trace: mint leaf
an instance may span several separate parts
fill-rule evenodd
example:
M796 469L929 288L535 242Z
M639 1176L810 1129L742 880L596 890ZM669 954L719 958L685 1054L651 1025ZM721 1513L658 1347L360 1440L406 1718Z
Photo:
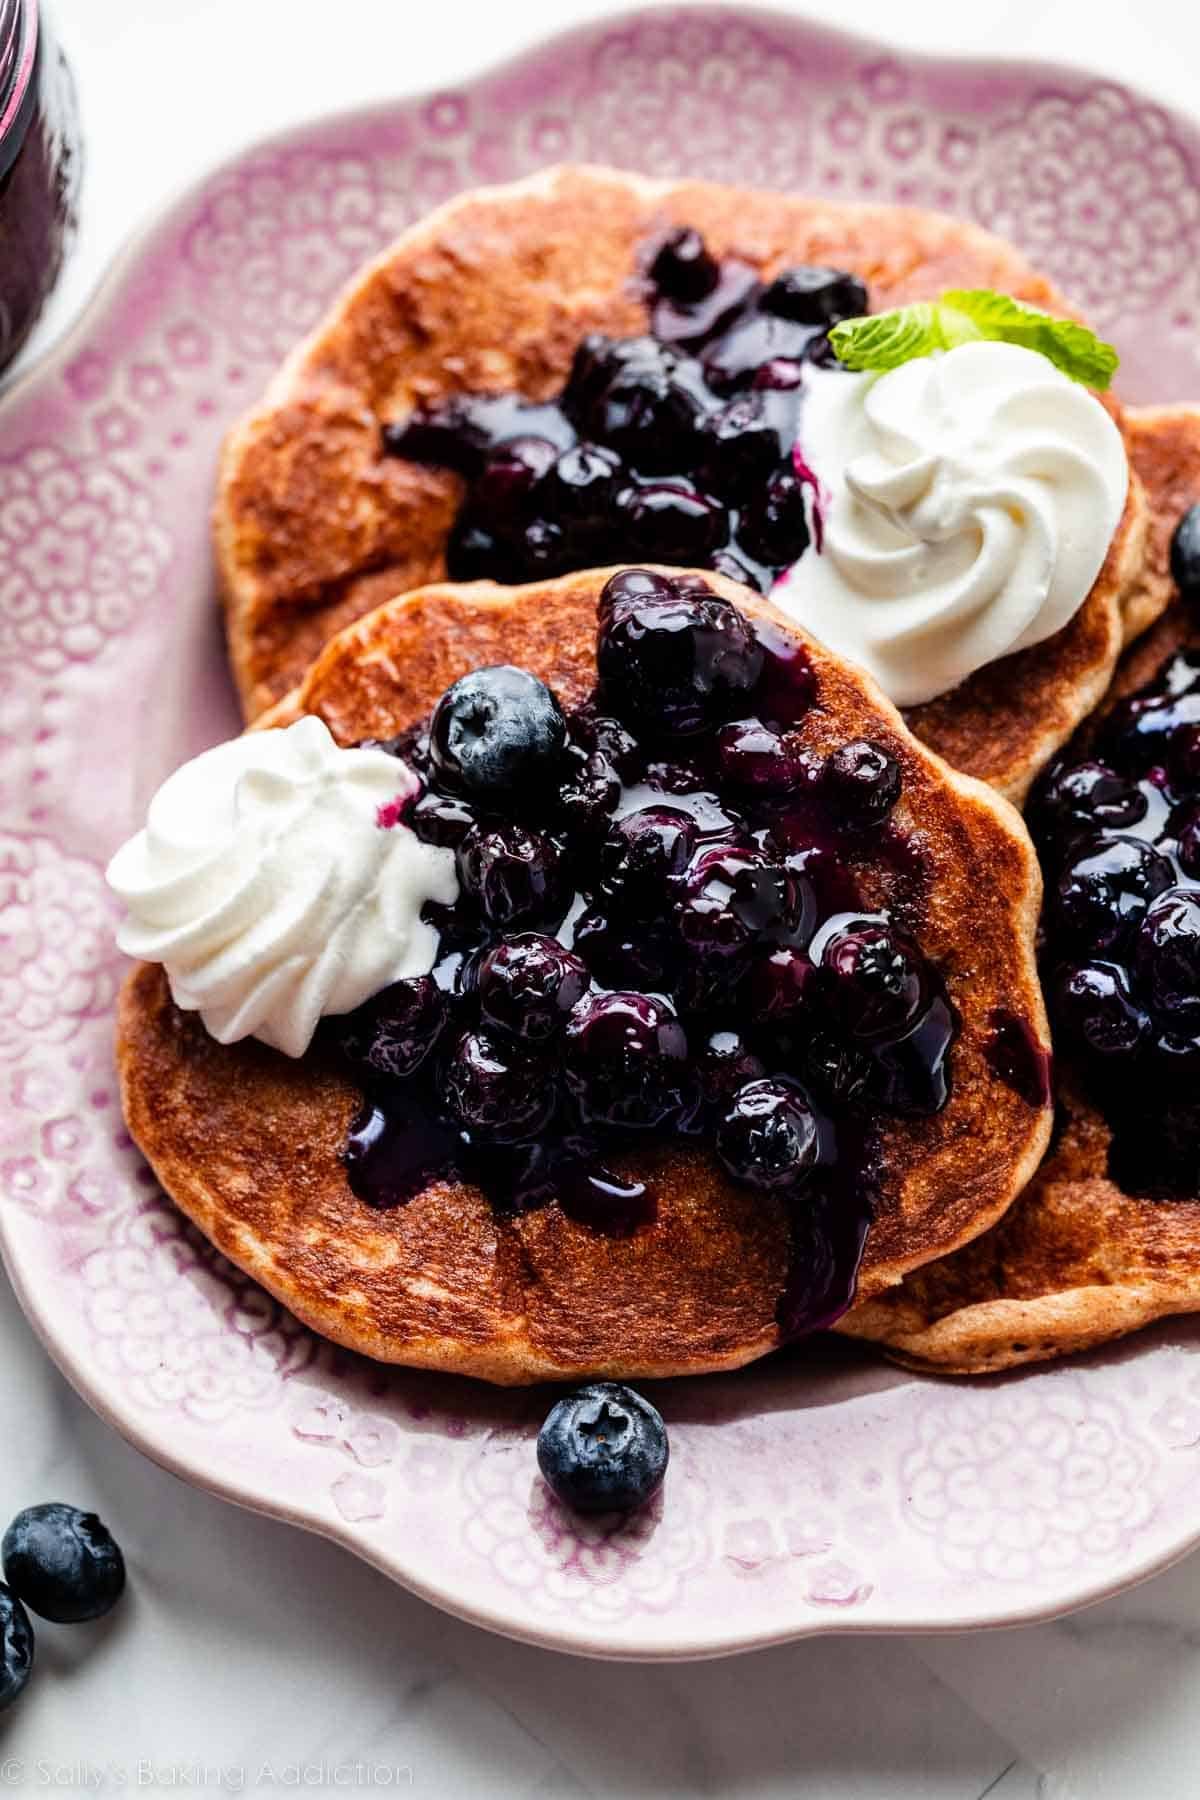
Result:
M830 331L830 342L838 358L848 369L882 371L894 368L909 360L972 341L988 340L1013 342L1040 353L1071 378L1100 391L1108 387L1119 362L1115 349L1079 323L1054 317L1002 293L982 289L946 291L937 302L920 302L879 314L840 322Z

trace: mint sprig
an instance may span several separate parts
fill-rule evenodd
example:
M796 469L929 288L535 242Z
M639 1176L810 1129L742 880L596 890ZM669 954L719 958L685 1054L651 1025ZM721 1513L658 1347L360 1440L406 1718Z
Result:
M1055 317L1003 293L985 289L945 291L938 301L918 302L880 314L839 322L830 332L830 342L840 361L850 370L884 371L938 350L948 350L968 342L986 340L1012 342L1041 353L1067 376L1096 390L1107 389L1120 360L1115 349L1078 322Z

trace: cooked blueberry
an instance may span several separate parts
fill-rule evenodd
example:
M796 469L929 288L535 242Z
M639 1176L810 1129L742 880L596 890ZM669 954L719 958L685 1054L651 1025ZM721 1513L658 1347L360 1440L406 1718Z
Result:
M1101 761L1055 767L1040 787L1031 810L1044 836L1081 830L1116 830L1136 824L1147 811L1147 800L1136 784L1120 776Z
M480 669L462 677L443 695L434 712L431 727L431 756L440 784L489 801L504 808L519 806L530 794L545 791L558 772L566 731L564 716L554 695L542 681L524 670L505 665Z
M549 578L566 571L569 560L569 549L563 528L555 520L544 517L536 517L523 528L518 547L520 565L515 574L522 580L535 580ZM491 572L494 578L497 572L494 568Z
M765 592L768 585L760 574L753 570L729 551L723 549L715 552L706 560L705 567L715 573L757 592Z
M892 929L866 920L832 935L822 949L821 966L832 979L831 1002L842 1024L851 1036L869 1041L900 1037L915 1023L927 996L922 965L917 951Z
M822 784L831 809L839 821L858 826L877 825L887 818L899 800L902 784L901 769L896 759L880 745L867 740L854 740L829 754L823 769Z
M752 392L740 395L726 406L707 416L702 427L700 452L702 475L719 494L736 499L766 482L782 461L785 449L779 430L769 419L762 394Z
M444 1093L452 1115L472 1134L498 1142L517 1142L534 1137L546 1126L554 1107L554 1089L545 1069L512 1043L503 1043L482 1030L464 1033L450 1054L444 1073Z
M375 1100L367 1100L351 1122L342 1158L349 1187L356 1197L379 1211L408 1203L424 1191L429 1182L454 1170L462 1138L452 1125L433 1114L409 1087L397 1087L388 1095L386 1107Z
M641 993L615 992L583 999L567 1024L565 1076L586 1123L643 1129L661 1127L684 1110L688 1091L688 1044L683 1028L669 1003Z
M632 567L620 570L608 580L600 595L598 610L602 625L607 617L615 619L659 605L671 606L677 603L676 583L668 576L646 568Z
M806 952L794 946L781 945L757 956L752 963L749 976L748 999L752 1017L757 1021L774 1021L795 1013L813 995L815 984L815 968Z
M0 1713L16 1701L27 1684L34 1660L35 1647L32 1627L21 1600L5 1586L0 1583Z
M607 350L594 358L585 378L576 388L574 377L565 397L582 436L608 445L634 470L647 475L688 468L694 460L696 436L701 416L698 400L680 378L680 359L677 353L650 336L610 342Z
M719 1159L735 1180L769 1191L794 1188L804 1182L825 1158L826 1150L821 1123L806 1091L796 1080L778 1076L751 1081L737 1092L718 1129L716 1146Z
M406 1079L416 1071L435 1045L448 1017L448 1001L431 974L397 981L340 1021L339 1038L344 1055L365 1077Z
M732 721L721 727L717 738L718 760L722 776L732 784L747 790L769 795L781 795L790 792L801 778L803 766L802 753L796 737L754 718Z
M573 945L597 981L610 988L663 990L673 988L680 954L678 939L663 921L648 921L632 916L620 904L611 909L589 908L575 921Z
M618 1175L596 1160L585 1160L568 1163L558 1174L557 1195L562 1212L571 1219L611 1236L626 1237L653 1223L657 1215L657 1204L654 1194L645 1183L633 1177Z
M1151 1023L1146 1013L1132 1000L1125 971L1117 964L1096 962L1063 971L1059 977L1055 994L1055 1013L1063 1027L1099 1056L1127 1056L1148 1038Z
M796 357L776 356L764 362L755 373L752 385L756 391L769 390L791 391L801 387L805 378L804 362Z
M571 720L570 731L573 742L584 751L601 755L623 781L632 784L639 780L643 772L645 757L638 740L616 719L587 709L577 713ZM618 577L608 583L607 591L615 588ZM628 574L646 574L646 571L627 571Z
M530 1043L542 1043L557 1034L591 982L582 960L551 937L535 933L524 933L504 939L485 954L479 964L474 982L484 1023Z
M719 845L701 850L687 873L677 907L679 929L687 952L704 961L741 955L770 934L806 935L815 921L804 917L804 896L794 876L785 865L751 846Z
M620 798L621 784L608 758L599 751L571 758L557 801L557 822L573 843L586 843L601 836L607 828L610 817Z
M465 834L457 849L457 868L462 887L491 925L501 928L520 924L558 921L568 902L561 850L552 837L516 824L487 826L476 824Z
M636 728L678 736L694 735L743 708L763 669L763 652L747 620L727 601L713 594L688 592L665 602L656 596L640 604L626 601L602 611L597 654L598 671L605 694L617 713Z
M751 1050L741 1032L731 1028L713 1030L701 1044L696 1067L701 1093L710 1105L727 1105L739 1089L749 1082L766 1076L766 1068L759 1056Z
M606 893L637 910L649 906L661 911L669 905L669 884L684 873L696 846L697 828L691 814L665 805L636 810L613 823L599 851L599 868Z
M521 436L503 442L490 451L472 491L472 509L477 519L503 531L515 524L524 512L535 484L554 464L558 453L553 441L535 436Z
M1178 826L1177 845L1177 856L1184 873L1195 880L1200 879L1200 809L1196 809Z
M629 1513L651 1499L662 1483L669 1457L667 1433L660 1413L646 1400L625 1385L602 1381L581 1388L554 1404L538 1435L537 1456L542 1475L557 1498L570 1509L582 1513Z
M723 505L682 477L626 488L620 498L621 524L636 552L667 563L703 564L711 552L728 538L729 518Z
M99 1618L114 1606L124 1591L126 1576L124 1558L112 1535L96 1514L60 1502L31 1507L19 1513L5 1533L0 1553L8 1586L35 1614L57 1623L85 1622Z
M799 1057L805 1075L817 1093L825 1097L833 1106L848 1106L861 1099L871 1085L874 1068L870 1054L859 1045L851 1044L832 1030L818 1028L805 1034Z
M507 554L491 529L464 511L454 523L447 545L447 572L450 579L465 582L494 578L501 572Z
M1140 921L1153 897L1173 885L1174 877L1170 861L1143 842L1133 837L1119 836L1090 843L1065 867L1054 896L1057 923L1099 954L1117 946Z
M1168 744L1168 755L1167 768L1172 783L1176 788L1188 793L1200 792L1200 724L1179 726L1172 734Z
M778 568L786 567L797 561L807 547L810 538L803 488L795 473L785 466L772 475L760 493L752 497L741 515L739 534L742 543L757 560Z
M1194 504L1181 517L1172 536L1170 551L1170 570L1172 578L1184 599L1190 602L1200 598L1200 504Z
M707 345L701 355L705 379L716 393L728 393L752 385L765 365L780 359L800 363L812 331L785 319L781 315L753 309L734 320L722 334Z
M798 265L783 269L765 289L760 303L764 310L803 324L826 325L848 318L860 317L867 312L868 298L865 285L854 275L821 266Z
M1200 691L1194 687L1175 695L1158 693L1131 697L1115 706L1101 733L1101 744L1106 757L1120 769L1134 776L1141 775L1154 766L1166 764L1172 735L1181 727L1200 724Z
M560 454L546 477L539 497L543 505L553 508L561 520L594 519L602 517L610 505L622 471L621 460L614 450L589 442L581 442Z
M1178 1030L1195 1030L1200 1024L1200 892L1175 886L1159 894L1147 910L1140 926L1134 950L1134 966L1139 985L1157 1019L1165 1026Z
M652 282L664 294L677 302L687 305L705 298L716 286L720 273L718 262L707 250L699 232L689 227L681 227L672 231L660 245L651 263L649 272Z

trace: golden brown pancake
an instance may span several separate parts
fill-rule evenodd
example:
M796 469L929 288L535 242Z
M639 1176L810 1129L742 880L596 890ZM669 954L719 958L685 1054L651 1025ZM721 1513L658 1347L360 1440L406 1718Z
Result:
M978 1373L1041 1360L1103 1343L1167 1315L1200 1310L1200 1194L1193 1200L1152 1201L1125 1194L1107 1175L1110 1132L1066 1060L1060 1057L1056 1074L1058 1125L1054 1148L1030 1185L998 1225L965 1248L910 1275L899 1288L855 1308L838 1329L879 1343L899 1362L947 1373ZM1149 571L1166 583L1170 537L1180 515L1200 497L1200 410L1179 407L1147 410L1138 420L1134 443L1153 511ZM1178 602L1124 658L1111 692L1114 700L1145 684L1174 650L1198 637L1195 618Z
M1059 314L1073 309L1012 246L965 221L900 207L848 205L696 182L663 183L605 169L565 167L516 185L468 192L411 229L347 288L314 334L288 360L257 409L234 428L225 446L215 516L216 547L233 664L246 719L254 718L293 686L325 642L344 626L397 594L445 576L445 545L463 490L458 476L384 454L380 425L455 392L513 390L540 400L560 390L579 340L590 330L623 335L645 331L650 316L636 277L648 243L673 222L694 225L717 256L735 254L769 276L790 262L826 263L861 275L876 310L957 287L999 288ZM1020 802L1033 776L1103 695L1123 644L1163 609L1167 593L1141 579L1147 514L1137 474L1101 576L1073 621L1050 641L987 668L910 716L913 730L948 760Z
M340 1153L360 1096L316 1051L296 1063L254 1041L222 1048L172 1003L162 969L144 965L129 977L121 1001L117 1052L128 1126L168 1192L220 1249L320 1333L378 1359L464 1372L508 1385L563 1376L645 1377L733 1368L767 1352L780 1341L774 1313L788 1263L788 1229L781 1201L731 1184L707 1155L675 1143L617 1160L618 1169L648 1180L659 1204L656 1223L622 1241L571 1221L557 1208L500 1219L477 1189L436 1181L405 1206L376 1212L351 1195ZM1047 1033L1032 944L1041 886L1035 855L1018 815L988 787L956 774L916 741L868 678L809 643L821 695L800 729L815 751L867 734L899 758L905 782L896 820L910 835L927 877L903 899L880 868L856 869L868 903L891 904L944 976L962 1025L952 1053L952 1099L937 1118L886 1122L882 1135L883 1195L861 1267L860 1292L874 1296L919 1264L974 1236L1001 1214L1038 1164L1049 1134L1049 1107L1026 1100L991 1072L992 1012L1005 1007L1042 1043ZM392 602L346 630L326 648L300 687L262 722L276 725L315 712L342 744L395 734L426 715L445 688L469 669L503 660L525 666L550 684L569 709L594 689L596 601L610 570L522 588L432 586ZM758 597L712 576L711 587L806 642ZM981 891L995 897L984 915L976 904Z

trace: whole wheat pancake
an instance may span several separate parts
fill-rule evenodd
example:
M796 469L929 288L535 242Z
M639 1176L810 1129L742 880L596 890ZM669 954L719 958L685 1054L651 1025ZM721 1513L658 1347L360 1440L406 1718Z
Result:
M143 965L130 976L121 999L117 1053L128 1125L168 1192L222 1251L321 1333L378 1359L464 1372L507 1384L586 1374L643 1377L733 1368L767 1352L780 1341L774 1313L788 1263L789 1231L782 1201L729 1183L709 1157L675 1143L614 1160L617 1171L646 1179L658 1200L657 1222L621 1241L571 1221L558 1207L500 1218L477 1189L434 1181L407 1205L376 1212L352 1196L340 1154L360 1095L316 1050L297 1063L251 1040L225 1049L172 1003L162 969ZM951 1054L952 1098L935 1118L884 1122L882 1195L860 1272L860 1293L874 1296L918 1264L973 1237L1002 1213L1038 1164L1049 1134L1049 1106L1023 1096L993 1073L995 1009L1007 1009L1036 1042L1047 1035L1032 941L1041 888L1035 855L1017 814L988 787L954 773L915 739L868 678L810 644L821 699L800 728L815 751L865 734L887 746L903 767L903 791L896 818L921 860L920 898L895 911L943 976L962 1025ZM548 681L568 709L595 687L596 602L609 570L522 589L430 587L392 602L346 630L326 648L299 688L260 723L268 726L316 713L340 743L391 736L424 717L443 690L467 670L505 659ZM804 642L766 603L715 577L712 588ZM890 876L854 867L870 904L888 903ZM995 900L982 916L976 898L986 890Z
M581 338L592 330L622 337L647 330L646 284L636 279L649 245L671 224L694 225L717 257L735 255L768 276L797 261L831 265L861 276L876 310L957 287L993 287L1063 315L1071 306L1012 246L964 221L902 207L845 205L704 183L663 183L601 169L565 167L516 185L463 194L411 229L349 285L315 333L288 359L258 408L233 429L225 447L215 514L216 547L232 660L246 718L252 719L291 688L329 637L388 598L446 575L446 543L464 488L459 476L385 454L381 425L454 393L515 391L540 400L559 391ZM948 760L1020 802L1036 773L1102 696L1123 644L1166 606L1166 588L1142 577L1147 510L1137 473L1100 577L1072 622L1049 641L997 663L911 715L912 729Z
M1056 1075L1058 1118L1054 1147L1028 1188L997 1226L965 1248L910 1275L899 1288L855 1308L837 1329L879 1343L900 1363L949 1373L978 1373L1050 1358L1114 1339L1164 1316L1200 1310L1200 1193L1193 1199L1150 1200L1124 1193L1107 1171L1112 1133L1065 1057L1059 1057ZM1200 410L1179 407L1148 410L1136 421L1134 443L1154 514L1149 564L1150 575L1166 582L1170 536L1183 510L1200 499ZM1111 693L1114 701L1147 683L1170 653L1199 636L1194 616L1178 602L1123 659Z

